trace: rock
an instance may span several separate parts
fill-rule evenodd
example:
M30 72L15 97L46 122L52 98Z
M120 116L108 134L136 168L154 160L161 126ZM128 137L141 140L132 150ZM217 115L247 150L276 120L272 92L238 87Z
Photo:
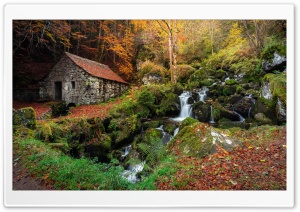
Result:
M161 139L163 135L162 131L154 128L150 128L148 129L147 129L142 138L142 141L141 142L149 144L152 143L150 142L157 139Z
M155 84L159 84L162 83L163 79L161 75L157 73L152 73L144 75L143 79L142 80L145 85Z
M229 103L230 104L234 104L243 99L243 97L239 95L233 95L231 96L226 98L224 101L225 104Z
M272 124L272 121L268 118L262 113L258 113L257 115L256 113L254 117L255 121L256 121L261 124Z
M282 101L278 98L277 97L276 112L277 118L277 122L281 123L285 123L286 121L286 109Z
M187 117L187 118L183 120L180 126L180 128L185 128L183 127L188 126L194 123L198 122L199 121L190 117Z
M243 98L239 101L234 104L233 107L234 111L235 111L244 117L245 117L249 118L252 117L252 112L255 108L255 101L254 99L245 97L246 98ZM249 112L250 110L250 117L249 117Z
M266 60L265 58L262 62L262 70L267 73L269 73L275 70L284 71L286 64L286 57L282 55L280 55L276 52L275 51L273 57L271 60Z
M27 108L22 108L13 112L13 125L23 125L31 129L35 129L36 127L36 114L33 108L31 107L25 107Z
M85 155L91 158L97 157L99 161L103 161L107 160L107 155L110 151L111 150L112 142L111 138L106 134L102 134L97 137L90 140L85 146Z
M234 85L239 83L237 81L233 79L228 79L230 80L226 80L225 83L227 85Z
M192 107L193 107L193 111L195 118L201 122L209 122L210 120L210 105L209 103L198 101L200 102L195 103Z
M250 128L250 124L249 123L241 122L225 121L223 122L219 122L218 127L219 128L226 129L235 127L239 127L239 128L248 130Z
M222 94L226 96L234 95L236 92L236 87L238 86L234 85L225 85L222 90Z
M220 69L216 71L214 75L216 78L221 79L226 76L226 71L225 71L221 69Z
M264 82L262 88L262 92L261 90L262 97L268 100L272 99L272 94L270 88L270 83L268 82Z
M215 152L216 145L220 146L226 150L230 150L242 144L240 141L229 136L227 131L214 128L205 123L198 122L185 127L177 134L176 139L173 139L169 144L169 149L174 152L179 151L182 156L200 157L200 158L211 154Z

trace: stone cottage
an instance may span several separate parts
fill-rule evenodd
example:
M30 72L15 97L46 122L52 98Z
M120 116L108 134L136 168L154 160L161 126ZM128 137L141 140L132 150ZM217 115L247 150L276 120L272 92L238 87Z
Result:
M89 104L93 103L104 102L113 97L119 96L128 89L128 83L115 73L106 65L65 52L60 60L53 68L50 73L41 84L40 91L40 98L49 98L52 100L62 100L69 104L69 103L80 104Z

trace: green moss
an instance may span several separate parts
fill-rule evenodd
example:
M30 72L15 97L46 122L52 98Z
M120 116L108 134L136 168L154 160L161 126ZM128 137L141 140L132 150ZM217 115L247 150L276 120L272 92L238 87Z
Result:
M149 130L148 128L142 138L142 142L148 144L152 143L151 142L151 141L161 139L162 137L162 131L154 128L149 128Z
M172 124L166 124L164 128L164 132L165 131L170 134L173 135L174 131L176 128L176 126Z
M222 95L228 96L233 95L236 93L236 87L238 86L234 85L227 85L223 87L222 91Z
M50 142L50 140L53 140L53 136L52 131L50 125L46 122L42 122L44 123L40 123L37 127L36 134L35 133L35 138L46 142Z
M225 71L221 69L220 69L216 71L214 75L215 77L220 79L226 75L226 71Z
M225 81L226 85L234 85L239 83L237 81L233 79L230 79Z
M282 73L278 74L267 74L264 78L270 82L270 88L271 92L274 97L278 97L286 106L286 75L285 73Z
M214 81L211 79L207 79L200 81L200 85L203 86L211 86L212 85Z
M169 147L173 152L174 150L179 149L180 154L183 155L195 157L203 157L210 154L213 150L214 147L212 142L213 138L209 129L208 125L203 123L197 122L185 127L176 135L176 139L174 139L169 143Z
M34 129L35 129L36 125L36 115L34 109L31 107L25 107L27 108L22 108L14 112L13 117L13 125L19 125L21 124L29 128Z
M185 128L183 127L188 126L197 122L199 122L199 121L190 117L187 117L187 118L183 120L181 124L181 128Z

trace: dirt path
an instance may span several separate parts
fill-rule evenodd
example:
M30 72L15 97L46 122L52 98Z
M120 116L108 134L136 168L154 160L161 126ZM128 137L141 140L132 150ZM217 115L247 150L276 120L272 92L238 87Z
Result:
M13 172L13 190L52 190L54 189L50 186L43 183L42 181L38 180L29 174L27 170L22 167L21 160L19 157L14 157Z

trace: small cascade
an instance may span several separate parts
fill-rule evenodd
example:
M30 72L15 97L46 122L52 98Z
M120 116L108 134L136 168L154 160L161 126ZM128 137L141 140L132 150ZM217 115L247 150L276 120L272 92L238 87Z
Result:
M204 102L207 96L207 91L208 91L210 90L206 87L204 87L198 92L199 96L199 100L203 102Z
M138 180L137 176L136 178L137 173L141 172L143 169L145 164L145 160L144 162L140 163L141 164L129 165L128 170L124 170L123 175L122 173L122 177L126 179L130 182L132 183L136 183Z
M211 113L210 119L209 123L215 123L213 115L213 109L212 105L210 105Z
M156 128L157 129L161 131L162 131L163 135L162 138L162 142L164 145L168 145L166 144L170 143L168 142L172 140L173 136L168 133L164 131L163 126L162 124L160 127Z
M248 111L248 118L251 118L251 106Z
M234 113L238 115L239 116L239 120L240 122L244 122L246 120L242 117L244 116L242 116L238 113L234 111L231 111Z
M179 127L177 127L174 131L173 137L174 137L178 134L179 130Z
M127 146L126 146L124 150L124 153L122 154L122 158L125 158L129 153L132 148L131 144Z
M192 113L192 109L191 104L188 103L189 98L193 96L192 95L191 92L187 91L185 91L179 96L180 100L180 103L181 109L179 117L173 119L173 120L178 121L183 121L185 118L190 117L191 117Z

